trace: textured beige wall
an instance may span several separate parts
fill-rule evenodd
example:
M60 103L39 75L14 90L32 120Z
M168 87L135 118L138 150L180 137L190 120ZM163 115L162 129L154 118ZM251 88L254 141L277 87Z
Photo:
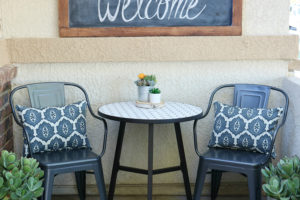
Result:
M243 21L243 35L275 35L288 34L289 24L289 8L290 0L244 0Z
M300 79L295 77L288 77L283 80L283 87L289 96L289 114L286 121L287 126L283 127L284 131L282 135L282 149L283 155L292 156L296 155L300 157L300 149L299 142L300 144L299 123L299 107L300 89L299 91L300 85Z
M57 0L1 0L3 5L2 8L4 25L3 28L3 34L5 38L18 37L58 37L58 17ZM283 35L288 33L289 5L289 0L244 0L243 13L243 35Z
M1 67L6 64L9 64L10 62L8 50L7 45L7 41L2 39L0 39L0 67Z
M2 38L2 30L3 32L2 28L3 30L2 25L2 0L0 0L0 38Z
M213 55L211 61L192 62L190 57L178 59L177 55L181 52L175 51L172 43L164 43L165 54L161 57L155 51L156 58L141 59L136 55L138 62L119 62L123 60L113 59L108 62L100 62L96 59L91 61L99 63L72 63L72 60L67 60L71 63L28 63L27 59L35 62L41 61L64 62L55 60L58 56L53 51L61 52L59 48L49 49L49 54L44 55L42 50L52 47L55 43L44 46L46 43L36 43L36 49L20 48L15 43L10 47L14 62L19 68L18 77L13 81L14 86L28 83L42 81L69 81L76 82L84 86L90 95L94 110L99 106L110 102L132 100L136 99L136 88L133 83L137 74L141 72L156 74L163 93L163 100L168 101L178 101L206 107L209 95L213 88L224 83L238 82L259 83L281 86L282 79L287 76L288 68L288 61L282 61L293 57L285 58L286 52L268 49L268 45L278 48L283 47L278 40L268 43L255 42L253 50L260 52L261 48L267 48L260 54L271 55L269 51L277 52L276 57L263 56L259 57L252 57L246 61L240 61L250 56L244 51L252 45L246 40L241 40L245 47L237 50L224 49L237 54L237 58L225 59L226 52L195 43L191 43L190 49L203 48L202 55ZM0 0L2 4L3 38L58 38L58 23L57 0ZM288 1L278 0L244 0L243 21L243 36L264 35L288 35L288 16L289 10ZM143 125L128 124L125 137L122 163L139 167L146 167L146 156L147 128ZM178 163L176 144L173 127L169 125L156 125L155 130L155 146L154 167L164 167ZM192 122L183 123L182 130L191 182L195 181L198 158L194 154L192 132ZM110 175L118 128L118 123L110 121L109 126L108 148L103 160L105 179L108 184ZM121 172L117 183L130 184L146 183L146 177L144 176ZM212 120L211 116L200 124L202 130L200 139L201 151L205 151L212 125L207 121ZM157 183L182 183L181 173L171 173L166 175L156 176L153 180ZM21 130L16 128L15 137L15 149L20 154L22 146ZM92 121L88 130L91 138L98 138L97 133L99 128L95 121ZM72 175L56 177L56 184L71 184ZM147 42L150 38L133 38L129 39L121 39L121 41L131 40L132 44L138 41ZM99 139L92 139L92 147L99 152ZM94 39L98 41L104 40L107 44L118 39L115 38ZM238 176L227 175L227 180L241 180ZM210 37L199 37L198 40L203 40L205 44L210 41ZM156 61L168 61L161 58L170 58L177 62L153 62ZM213 45L218 46L220 37L215 37ZM131 52L135 51L135 46L127 44ZM24 95L16 99L24 104ZM156 38L157 42L168 40L168 38ZM229 99L229 94L223 97L224 101ZM89 53L88 55L94 58L98 55ZM75 100L75 95L70 95L71 101ZM26 39L22 46L31 40ZM117 46L116 42L112 42L112 46ZM24 60L29 64L20 64ZM88 182L94 182L93 177ZM193 40L192 36L186 40ZM76 43L80 40L73 39ZM291 49L296 48L291 44ZM74 62L78 61L73 56ZM107 49L112 48L108 44ZM115 55L109 55L112 59ZM31 52L29 56L27 50Z
M28 37L58 37L58 10L57 6L58 0L0 0L2 4L3 35L5 38Z
M75 38L27 39L7 39L11 57L11 62L16 63L28 63L85 62L151 62L174 61L203 61L254 60L285 60L296 59L298 55L298 37L294 35L287 35L283 36L268 36L216 37L156 37L136 38L132 37L114 38Z
M163 91L163 97L164 101L176 101L188 103L206 108L210 92L217 86L226 83L243 82L268 84L280 86L282 79L287 74L287 61L233 61L231 62L177 62L155 63L102 63L78 64L74 63L62 64L18 64L19 68L18 75L14 82L15 85L41 81L69 81L78 83L85 87L90 96L95 112L98 106L112 102L132 100L136 100L136 87L133 83L138 72L153 73L157 75L158 85ZM146 168L147 164L147 127L143 125L129 124L125 134L123 154L121 162L126 165ZM155 134L154 167L165 167L178 164L178 158L174 128L170 125L157 125L155 128ZM198 160L193 148L192 122L182 124L183 138L186 150L186 154L191 182L195 181ZM118 122L109 121L109 133L107 151L103 159L104 170L106 183L108 183L111 169L116 142L118 127ZM208 121L213 120L212 116L200 123L201 135L200 145L202 153L206 148L212 127ZM146 183L146 177L129 173L120 173L118 183L129 184ZM160 176L155 176L154 182L158 183L173 183L182 182L182 178L180 173L172 173ZM90 138L95 138L91 142L94 149L99 152L99 144L100 138L97 134L100 126L93 121L88 128ZM21 152L21 130L15 131L15 151ZM58 175L56 183L71 184L68 180L72 180L72 176L61 177ZM232 176L226 180L238 180L241 178ZM23 102L23 94L18 100ZM228 99L228 95L223 100ZM93 177L90 181L94 181Z

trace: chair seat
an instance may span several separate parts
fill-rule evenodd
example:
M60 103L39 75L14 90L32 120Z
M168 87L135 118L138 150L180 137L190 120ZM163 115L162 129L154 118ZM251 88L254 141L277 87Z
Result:
M78 149L76 150L67 150L50 152L46 152L34 154L31 156L34 158L39 162L41 166L52 168L50 167L58 167L71 165L75 165L84 163L84 164L97 161L97 154L93 152L89 149Z
M207 152L203 154L203 158L208 161L213 161L213 163L230 165L233 166L251 168L259 167L266 164L269 161L270 157L269 155L260 153L245 151L229 149L214 148L210 148Z

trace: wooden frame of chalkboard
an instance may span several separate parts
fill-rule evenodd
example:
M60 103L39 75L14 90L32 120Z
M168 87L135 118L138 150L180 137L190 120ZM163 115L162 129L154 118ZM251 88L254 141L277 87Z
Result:
M242 0L232 0L232 24L228 26L184 26L162 27L71 27L69 20L69 0L59 0L59 31L60 37L116 37L155 36L238 36L242 34Z

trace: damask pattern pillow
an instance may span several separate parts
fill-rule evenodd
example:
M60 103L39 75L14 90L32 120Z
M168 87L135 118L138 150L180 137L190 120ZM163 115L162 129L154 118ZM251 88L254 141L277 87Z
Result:
M263 153L267 153L271 152L271 143L274 136L274 132L278 123L279 119L283 112L283 108L264 109L262 108L243 108L231 106L217 102L215 102L214 105L215 110L215 114L213 132L208 147L214 147L227 148L245 150L258 152Z
M80 101L80 102L67 105L63 107L48 107L43 109L39 109L33 108L17 105L16 108L23 124L24 130L28 136L28 139L30 144L29 146L32 153L35 153L47 151L56 151L66 149L70 149L89 148L90 146L86 133L86 113L87 101Z

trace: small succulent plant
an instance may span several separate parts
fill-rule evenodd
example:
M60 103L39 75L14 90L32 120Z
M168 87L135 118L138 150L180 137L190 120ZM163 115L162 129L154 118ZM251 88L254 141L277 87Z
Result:
M150 93L155 94L160 94L161 92L159 88L153 88L149 90Z
M42 195L44 190L42 186L44 173L39 167L39 163L35 159L31 158L25 158L23 157L19 160L17 159L16 154L4 150L1 152L0 163L0 199L7 200L35 200Z
M137 86L154 86L156 83L157 82L156 77L155 75L146 75L142 73L141 72L138 76L139 79L136 81L135 82Z
M295 156L291 158L285 157L278 162L276 166L271 164L263 169L262 168L262 173L265 178L266 182L267 183L263 185L263 189L268 196L280 200L300 200L300 162L299 157Z

